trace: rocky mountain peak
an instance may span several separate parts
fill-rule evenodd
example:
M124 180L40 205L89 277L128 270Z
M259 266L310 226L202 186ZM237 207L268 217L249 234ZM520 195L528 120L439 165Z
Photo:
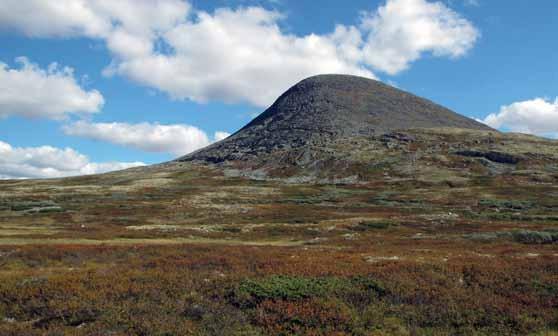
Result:
M421 128L437 128L446 127L479 130L493 130L487 126L427 100L372 79L347 75L318 75L301 81L282 94L268 109L240 130L227 139L179 159L181 161L199 160L213 162L219 162L231 160L244 160L279 150L298 149L305 146L319 146L323 143L360 136L375 136L398 130Z

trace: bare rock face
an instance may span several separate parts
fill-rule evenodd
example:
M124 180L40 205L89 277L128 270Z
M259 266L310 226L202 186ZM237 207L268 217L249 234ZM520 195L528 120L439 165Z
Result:
M307 165L316 159L316 149L327 152L328 144L360 137L371 137L391 134L397 130L424 128L456 128L486 131L493 131L489 127L427 100L371 79L345 75L320 75L303 80L281 95L273 105L247 125L225 140L178 159L178 161L203 161L213 163L229 161L280 160L295 165Z

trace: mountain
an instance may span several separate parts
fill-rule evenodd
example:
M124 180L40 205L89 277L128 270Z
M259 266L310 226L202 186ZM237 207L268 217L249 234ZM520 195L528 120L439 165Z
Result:
M258 155L284 149L294 149L306 146L312 143L324 143L357 136L368 136L382 134L395 130L418 128L434 128L447 127L491 131L489 127L427 100L371 79L346 75L318 75L304 80L295 85L279 97L273 105L247 125L226 140L179 159L180 161L199 160L213 162L220 162L228 160L245 160Z
M410 141L414 136L401 133L408 130L445 129L457 129L484 132L498 133L488 126L454 112L433 102L371 79L346 75L318 75L301 81L281 95L272 106L236 133L222 141L178 159L179 162L192 161L231 165L263 174L282 175L291 170L287 175L304 175L312 175L329 168L346 168L356 162L347 159L347 154L361 153L376 141L385 142L386 139Z

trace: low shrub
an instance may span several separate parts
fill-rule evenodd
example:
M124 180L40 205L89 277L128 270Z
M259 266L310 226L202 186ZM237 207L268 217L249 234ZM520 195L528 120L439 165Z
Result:
M469 239L485 241L491 241L499 239L503 239L512 240L519 243L526 244L550 244L558 242L558 231L540 231L520 230L518 231L490 232L477 233L464 235L464 237Z
M525 210L534 207L534 203L529 201L509 200L482 199L478 203L479 206L494 208L513 210Z
M42 209L61 208L54 203L55 202L48 201L24 201L20 202L16 202L10 203L10 209L13 211L27 211L35 209L39 209L38 210Z
M253 306L267 300L280 300L293 301L314 298L321 298L335 296L351 301L357 301L362 300L362 297L371 298L381 296L385 294L385 290L383 286L375 280L364 277L343 278L333 277L310 278L279 275L261 279L248 279L241 282L235 289L232 296L233 301L238 304L245 306Z
M356 226L352 228L355 231L379 230L387 229L391 227L395 226L395 224L391 222L385 221L360 221Z
M511 234L514 241L525 244L551 244L558 241L558 231L548 231L546 232L522 230L520 231L515 231Z

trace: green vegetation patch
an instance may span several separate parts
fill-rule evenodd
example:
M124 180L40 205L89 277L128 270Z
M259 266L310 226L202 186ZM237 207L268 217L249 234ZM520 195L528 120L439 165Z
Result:
M301 188L298 190L295 189L291 190L292 195L291 196L280 201L280 203L308 204L337 203L346 201L352 197L362 194L364 192L354 189L347 189L334 186L324 187L320 189L312 190L306 190Z
M247 279L241 282L234 290L233 297L235 302L244 305L256 304L268 300L282 300L293 301L314 298L325 298L335 296L348 298L360 294L364 297L373 298L385 295L385 289L382 284L373 279L361 276L349 278L329 277L323 277L313 278L278 275L260 279Z
M357 231L379 230L384 230L397 226L397 223L392 222L388 221L371 221L365 220L367 221L362 221L352 228L352 230Z
M479 206L493 208L513 210L526 210L534 207L534 203L529 201L511 200L503 200L487 199L483 199L478 202Z
M465 235L465 238L476 240L487 241L491 241L501 239L511 240L519 243L526 244L550 244L558 242L558 231L541 231L521 230L516 231L492 232L481 233L477 233Z
M401 197L405 195L403 195L389 191L385 191L387 192L382 192L375 196L369 199L369 202L378 205L382 206L395 207L425 207L424 200L405 197Z
M536 231L522 230L520 231L515 231L511 233L511 237L512 237L514 241L521 243L528 244L549 244L553 243L558 242L558 231Z
M65 210L57 204L51 201L5 201L0 204L0 209L5 210L10 210L15 212L34 213L43 213L58 212L62 212Z

